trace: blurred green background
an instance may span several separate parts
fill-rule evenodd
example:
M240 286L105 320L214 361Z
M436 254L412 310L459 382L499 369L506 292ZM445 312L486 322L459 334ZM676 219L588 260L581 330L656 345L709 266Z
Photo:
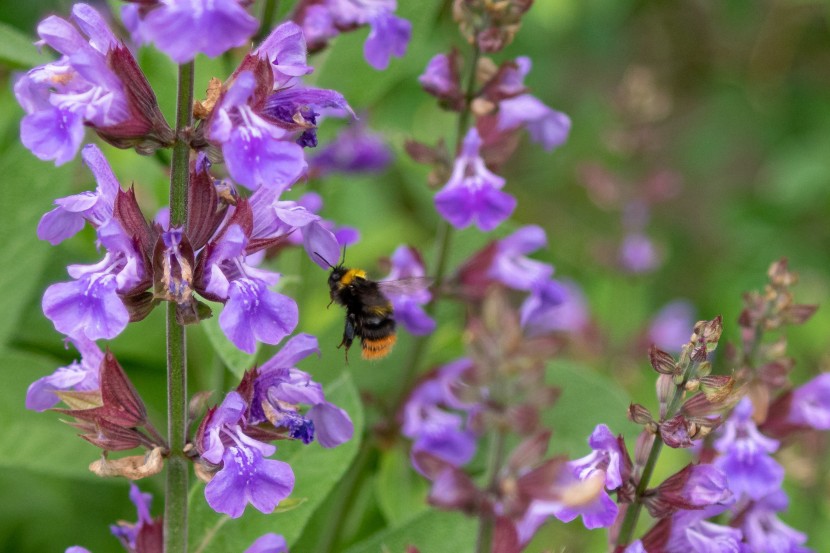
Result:
M527 54L535 64L526 81L536 96L571 117L574 129L567 144L550 154L523 138L515 155L500 171L520 203L511 222L488 237L468 228L453 239L451 268L488 240L531 222L546 228L550 247L536 255L583 288L595 328L595 339L569 349L556 378L566 391L549 419L555 426L553 449L576 456L586 454L585 437L599 421L632 436L624 411L631 399L654 407L653 376L646 363L644 333L656 312L669 301L682 297L694 304L698 318L724 317L726 338L736 340L742 292L763 287L767 265L784 256L802 279L795 292L798 302L825 304L830 288L830 5L827 1L767 0L754 2L593 0L536 0L514 42L494 59L498 62ZM71 2L32 1L0 3L0 182L3 212L0 222L0 340L4 385L0 387L0 552L46 552L81 544L96 553L120 550L107 527L117 519L135 520L125 482L96 479L85 467L99 455L53 415L25 412L23 404L27 384L76 358L39 310L42 292L51 282L66 280L65 265L98 260L89 230L55 248L35 238L36 223L55 198L94 187L80 160L58 168L37 160L17 143L20 109L10 91L16 72L45 61L30 44L37 21L50 12L68 16ZM314 85L340 90L373 129L384 134L396 155L393 166L380 176L335 176L296 187L295 195L312 188L324 196L324 217L359 228L363 240L348 251L349 261L381 276L376 261L402 243L421 245L430 264L437 218L425 183L428 169L407 159L402 147L408 137L433 144L441 136L453 142L455 120L419 88L416 78L433 55L463 43L449 16L449 2L401 0L399 13L413 21L414 35L407 56L382 73L372 70L361 58L366 29L337 38L332 49L311 58ZM473 528L458 516L425 511L420 501L426 485L407 468L405 444L397 443L368 462L369 472L355 475L347 469L358 448L320 455L318 469L331 475L326 486L294 492L310 499L290 513L260 520L261 524L298 539L295 551L323 550L317 538L337 526L340 537L331 549L402 551L406 543L420 543L424 552L438 551ZM356 359L346 368L337 349L343 313L329 308L325 274L296 251L277 259L287 292L299 300L301 317L299 330L318 335L324 354L301 365L326 384L347 373L338 390L354 385L366 399L367 428L381 419L370 400L395 390L412 341L407 335L390 358L371 365ZM108 344L134 380L160 428L165 414L163 318L159 310ZM789 449L779 457L787 467L791 507L784 520L809 535L811 548L828 552L826 459L817 461ZM190 390L228 390L235 376L224 367L244 368L251 360L228 353L221 335L209 326L190 331ZM141 205L149 215L166 203L167 174L158 161L108 147L104 150L123 186L136 183ZM619 268L615 254L624 234L626 205L648 202L650 216L643 229L660 251L660 265L646 274L628 274ZM821 309L809 323L790 332L791 355L798 360L793 379L801 383L826 367L830 310ZM604 533L553 523L533 542L532 551L602 551ZM462 355L460 306L440 305L440 327L429 346L430 365ZM173 117L175 67L157 52L143 48L138 55L169 122ZM235 67L236 54L197 63L196 91L204 90L210 76L224 77ZM662 477L687 462L682 451L662 461ZM141 486L155 493L158 513L163 482L158 476ZM339 123L326 120L320 143L332 139ZM342 496L351 478L355 493ZM261 360L275 349L262 347Z

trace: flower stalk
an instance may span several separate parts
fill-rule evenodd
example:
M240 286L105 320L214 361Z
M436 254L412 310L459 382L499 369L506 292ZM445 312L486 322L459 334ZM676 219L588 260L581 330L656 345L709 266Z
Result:
M167 464L164 529L164 549L166 553L187 552L187 505L189 464L184 454L187 426L186 349L185 328L176 321L176 303L170 302L167 307L167 375L168 441L170 448ZM189 142L188 137L192 123L192 111L194 84L194 63L190 62L179 66L176 124L176 142L173 149L170 192L170 227L186 226L188 213L187 196L189 181Z

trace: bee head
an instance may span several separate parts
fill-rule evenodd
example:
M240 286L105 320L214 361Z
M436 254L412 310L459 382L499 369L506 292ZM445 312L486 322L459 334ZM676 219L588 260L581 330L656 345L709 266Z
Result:
M342 286L341 281L346 273L350 270L345 267L342 264L332 268L328 280L329 287L334 290L339 288Z

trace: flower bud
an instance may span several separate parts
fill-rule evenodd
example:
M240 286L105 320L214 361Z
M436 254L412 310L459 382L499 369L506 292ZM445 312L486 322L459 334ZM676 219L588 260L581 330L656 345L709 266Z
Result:
M628 418L637 424L645 426L653 422L653 418L647 408L640 404L630 404L628 411Z
M659 349L656 345L652 345L649 350L649 359L654 370L661 374L674 374L677 370L677 365L673 357L668 353Z

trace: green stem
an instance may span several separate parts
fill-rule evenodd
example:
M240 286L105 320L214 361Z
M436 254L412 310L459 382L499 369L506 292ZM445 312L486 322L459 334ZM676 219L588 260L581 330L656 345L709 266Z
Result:
M499 476L505 456L505 445L506 435L504 431L497 431L491 444L487 470L488 480L487 489L488 493L494 495L498 492ZM495 518L492 513L480 514L476 546L476 553L489 553L492 549Z
M187 553L187 506L189 463L183 452L186 443L187 421L186 353L185 328L176 321L176 303L170 302L167 308L167 378L168 440L170 450L167 462L164 526L164 553ZM188 136L192 121L194 66L192 62L179 66L179 77L176 122L176 141L173 148L170 194L170 227L181 227L187 224L187 196L189 181L189 143Z
M437 254L433 273L434 283L433 288L436 292L430 302L425 308L427 315L433 316L436 296L440 293L446 274L451 241L454 233L451 225L441 217L436 233L437 241ZM476 75L477 64L480 56L480 51L476 43L473 48L470 66L465 92L465 105L458 118L456 130L456 155L460 152L463 141L466 134L471 112L471 104L475 95ZM416 338L403 372L400 393L392 407L396 408L403 400L413 384L428 343L429 335Z
M624 546L630 543L643 505L642 499L647 489L663 446L663 442L658 432L654 437L649 453L637 486L634 501L627 507L617 540L617 546ZM682 382L677 385L673 397L661 422L673 417L684 396L685 385L696 371L697 363L690 361L684 371Z
M258 44L270 34L277 11L279 7L279 0L265 0L261 18L261 25L256 35L253 40L254 44Z

